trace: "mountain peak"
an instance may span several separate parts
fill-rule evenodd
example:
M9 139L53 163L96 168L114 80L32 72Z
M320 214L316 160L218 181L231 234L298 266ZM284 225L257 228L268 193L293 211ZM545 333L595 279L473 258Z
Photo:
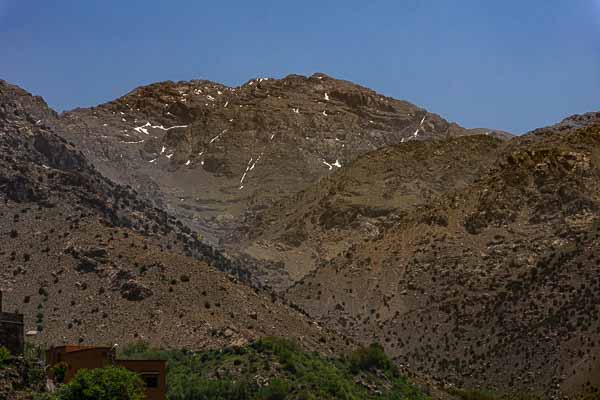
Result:
M274 201L301 189L351 162L359 156L375 149L410 141L435 140L474 133L408 102L387 97L367 88L317 72L311 76L289 75L281 79L255 78L235 88L206 80L162 82L140 87L113 101L93 108L75 110L62 115L65 135L88 151L89 156L103 173L118 182L131 185L161 206L167 206L195 228L215 239L223 237L223 230L233 229L240 217L252 207L266 207ZM200 209L207 211L200 216L193 211Z

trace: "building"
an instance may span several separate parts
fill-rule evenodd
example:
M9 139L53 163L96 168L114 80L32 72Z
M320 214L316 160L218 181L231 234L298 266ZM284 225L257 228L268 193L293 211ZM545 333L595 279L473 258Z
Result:
M114 348L106 347L84 346L62 346L50 348L46 354L46 361L49 367L62 363L66 364L67 369L64 380L65 383L69 382L76 374L81 369L91 369L107 367L111 365L123 367L131 371L138 373L146 385L146 399L151 400L164 400L166 397L166 378L165 361L161 360L118 360L116 357L116 352Z
M24 351L24 327L23 314L3 312L2 303L2 293L0 290L0 346L6 347L10 351L12 355L22 355Z

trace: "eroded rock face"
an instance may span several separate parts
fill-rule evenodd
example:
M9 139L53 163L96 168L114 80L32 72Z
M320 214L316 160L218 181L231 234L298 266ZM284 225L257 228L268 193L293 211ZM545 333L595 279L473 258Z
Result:
M45 157L48 162L48 166L68 170L73 170L83 168L85 161L81 156L68 149L65 143L57 140L57 137L40 134L36 134L33 141L33 145L36 150Z

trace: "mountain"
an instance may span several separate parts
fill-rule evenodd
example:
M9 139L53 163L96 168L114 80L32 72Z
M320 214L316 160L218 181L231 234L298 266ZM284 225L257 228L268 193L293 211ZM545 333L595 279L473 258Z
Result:
M37 329L37 342L78 341L86 342L147 340L158 346L203 348L242 344L267 335L293 337L310 350L333 354L356 344L381 343L401 369L433 381L434 386L489 390L554 398L573 395L599 387L598 256L600 232L600 113L587 113L512 139L501 131L462 128L411 104L388 98L354 84L317 74L310 77L290 76L280 80L259 78L233 89L209 81L165 82L142 87L111 103L57 115L41 100L7 84L0 85L0 185L2 218L13 222L1 228L2 285L10 306L25 312L29 329Z
M316 74L310 77L291 75L283 79L257 78L235 88L207 81L164 82L138 88L116 100L96 107L71 111L60 116L61 131L69 141L77 145L102 174L121 184L129 185L145 198L176 216L189 227L204 234L204 240L216 244L236 230L247 215L268 208L280 199L298 192L337 170L369 151L403 142L445 138L476 133L451 123L410 103L386 97L366 88L322 74ZM490 130L490 135L507 136Z
M600 187L600 121L589 116L573 117L557 125L506 142L487 136L460 137L437 141L404 143L371 152L294 196L284 200L248 221L248 234L240 238L246 252L279 262L285 272L271 277L289 300L331 328L346 333L360 342L380 341L399 364L458 386L532 393L545 396L577 393L598 385L598 303L598 263Z
M82 154L60 136L55 129L60 126L57 114L48 108L43 100L0 80L0 216L5 223L0 226L0 289L4 291L5 309L24 312L28 339L36 343L56 345L64 343L104 344L125 343L142 340L164 347L212 348L227 345L241 345L257 338L277 335L295 338L307 348L328 354L347 347L349 343L339 335L323 328L269 294L251 289L217 268L235 270L234 262L198 240L196 235L179 221L140 197L133 188L114 183L98 173Z

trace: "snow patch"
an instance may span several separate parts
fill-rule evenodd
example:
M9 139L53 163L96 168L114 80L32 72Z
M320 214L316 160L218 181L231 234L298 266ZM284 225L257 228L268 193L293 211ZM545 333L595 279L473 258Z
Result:
M146 124L138 127L134 127L133 130L139 133L143 133L147 135L149 135L147 128L152 126L149 121Z
M227 129L226 129L221 132L221 133L214 137L210 140L209 144L211 144L215 141L219 139L223 134L227 132Z
M328 97L328 93L325 93L324 96L325 100L328 101L330 100L329 95Z
M151 127L155 129L159 129L163 130L168 131L172 129L182 128L186 128L190 125L182 125L174 126L166 128L164 126L160 125L161 126L153 126Z
M182 125L174 126L167 128L166 128L162 125L153 125L149 122L145 123L147 124L140 126L132 128L137 132L140 133L145 133L143 134L149 135L148 128L164 130L164 131L168 131L172 129L181 128L186 128L189 126L187 125Z
M244 185L243 186L244 181L247 176L248 173L254 169L256 165L260 160L264 153L265 152L261 152L261 154L260 154L255 161L253 157L251 157L247 164L246 169L243 174L240 180L240 185L239 190L243 189Z
M426 119L427 114L422 119L419 125L419 126L415 132L414 131L413 137L417 137Z

